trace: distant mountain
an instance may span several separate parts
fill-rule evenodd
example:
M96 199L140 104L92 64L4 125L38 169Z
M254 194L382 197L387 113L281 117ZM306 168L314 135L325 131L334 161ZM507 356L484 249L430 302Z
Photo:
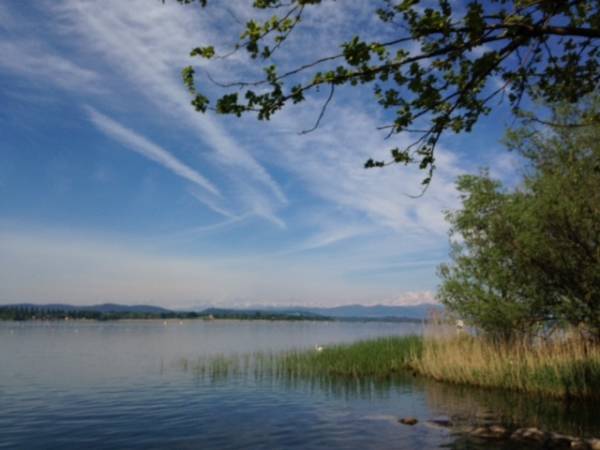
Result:
M402 318L423 320L429 317L431 311L443 312L443 306L436 304L423 304L407 306L376 305L372 306L354 304L328 308L324 307L309 307L277 308L277 310L286 311L308 312L328 317L349 319L347 318L364 319Z
M79 306L67 304L44 304L18 303L20 304L2 305L3 307L24 308L39 310L58 310L67 312L70 311L88 311L104 313L140 313L153 314L172 313L173 311L165 308L148 305L124 305L109 303L86 306Z

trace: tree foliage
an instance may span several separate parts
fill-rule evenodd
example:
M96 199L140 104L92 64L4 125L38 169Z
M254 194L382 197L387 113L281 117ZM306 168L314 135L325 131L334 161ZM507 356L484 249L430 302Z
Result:
M521 154L529 165L521 187L511 192L484 172L478 176L469 175L458 178L463 205L462 209L447 214L454 240L452 252L453 264L440 266L442 281L439 297L448 307L492 335L504 338L530 333L552 326L566 324L576 327L595 339L600 340L600 127L589 120L600 111L600 102L597 98L577 105L563 105L553 109L552 127L532 123L508 134L507 145Z
M309 9L317 9L327 2L338 8L347 8L343 1L323 0L254 0L253 7L258 12L273 11L267 18L248 20L231 53L218 54L213 43L203 43L191 51L191 55L207 59L223 58L239 50L247 51L252 62L264 70L264 78L257 80L219 84L228 90L216 99L209 99L203 86L197 86L194 67L190 66L183 70L183 81L193 96L192 104L199 111L213 110L217 113L239 115L254 112L260 120L266 120L290 103L302 103L310 93L326 87L325 100L314 127L318 126L338 86L346 85L372 88L376 102L387 112L391 122L382 126L391 136L404 132L413 133L414 141L407 147L392 149L390 161L367 160L365 167L382 167L391 163L416 163L429 174L423 179L426 186L435 167L435 147L443 133L469 132L481 117L490 113L493 98L505 96L514 113L519 111L526 96L552 103L562 101L573 103L597 88L600 80L600 3L595 0L474 0L467 2L403 0L382 0L369 2L379 22L376 30L354 30L355 36L340 44L338 53L320 55L309 61L299 60L294 68L281 72L273 58L276 53L286 51L285 42L303 22ZM199 3L206 7L207 0L177 0L181 3ZM318 34L321 22L309 23Z

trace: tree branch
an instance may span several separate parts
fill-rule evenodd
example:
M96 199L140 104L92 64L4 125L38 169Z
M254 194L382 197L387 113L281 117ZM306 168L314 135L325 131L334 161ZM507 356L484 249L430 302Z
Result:
M331 84L330 88L330 92L327 98L322 107L319 115L317 120L312 128L304 130L299 133L301 135L310 133L316 130L319 126L328 106L332 99L334 94L335 86L334 84Z

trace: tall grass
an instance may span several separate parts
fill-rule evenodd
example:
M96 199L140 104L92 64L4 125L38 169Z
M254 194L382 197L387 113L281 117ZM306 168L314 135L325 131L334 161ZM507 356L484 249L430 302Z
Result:
M443 339L432 337L425 338L421 355L411 362L411 367L423 375L442 381L478 386L508 389L560 398L600 398L600 348L575 338L535 343L525 341L500 344L488 341L482 338L465 335L456 337Z
M386 377L406 369L410 361L419 357L422 347L422 338L415 336L381 338L349 344L327 347L320 351L295 351L284 353L275 357L274 361L278 372L300 375L325 375Z
M327 346L321 350L311 349L292 350L280 353L262 352L244 355L219 355L201 359L191 363L187 360L182 361L181 365L184 370L192 369L197 375L210 377L216 379L243 374L258 376L272 375L290 377L333 376L366 377L387 377L406 369L410 361L418 357L421 351L422 338L415 336L381 338L349 344L342 344Z
M257 353L249 355L219 356L201 360L191 366L196 373L217 379L232 375L251 374L257 377L274 376L289 378L335 376L359 378L384 378L412 371L439 381L490 388L500 388L543 395L558 398L600 398L600 348L574 338L534 344L525 341L508 344L500 344L466 334L458 336L445 334L425 337L411 336L382 338L354 343L329 346L320 351L314 350L294 350L281 353Z

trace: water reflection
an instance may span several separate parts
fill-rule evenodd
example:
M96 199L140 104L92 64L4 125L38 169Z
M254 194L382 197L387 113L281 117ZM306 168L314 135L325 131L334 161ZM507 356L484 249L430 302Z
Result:
M555 400L520 393L469 387L438 382L417 376L409 372L401 373L385 378L364 378L323 375L306 376L279 370L273 361L277 359L276 353L267 355L257 353L253 354L200 358L194 362L182 358L176 365L180 370L187 372L200 383L223 384L235 379L240 383L250 382L284 391L297 391L312 395L323 395L348 401L356 400L381 401L408 393L422 397L426 405L424 415L419 418L422 426L443 431L454 438L446 444L451 448L476 448L489 442L469 435L473 428L494 425L500 425L509 431L533 427L549 432L584 438L591 438L600 434L600 418L593 403ZM527 448L534 444L494 440L493 448ZM382 420L397 424L399 416L381 414L368 416L372 420Z
M503 391L479 389L434 382L424 382L423 386L426 400L431 409L439 414L449 417L453 423L462 424L483 424L493 422L500 423L509 427L535 427L545 430L577 436L583 436L587 437L598 436L600 429L600 416L597 412L597 407L591 402L568 402Z
M414 332L414 328L394 324L246 323L235 322L209 323L192 321L164 326L162 322L50 324L0 324L0 449L125 448L129 449L168 448L285 448L404 449L455 448L518 448L515 443L480 441L460 431L463 426L497 421L509 426L531 426L572 434L600 436L600 415L594 415L594 405L578 405L538 400L519 395L449 386L404 374L388 379L368 379L294 376L281 371L262 371L253 365L252 355L275 353L293 348L311 348L315 345ZM198 370L200 361L222 353L219 370ZM399 417L415 416L419 421L414 427L398 424Z

